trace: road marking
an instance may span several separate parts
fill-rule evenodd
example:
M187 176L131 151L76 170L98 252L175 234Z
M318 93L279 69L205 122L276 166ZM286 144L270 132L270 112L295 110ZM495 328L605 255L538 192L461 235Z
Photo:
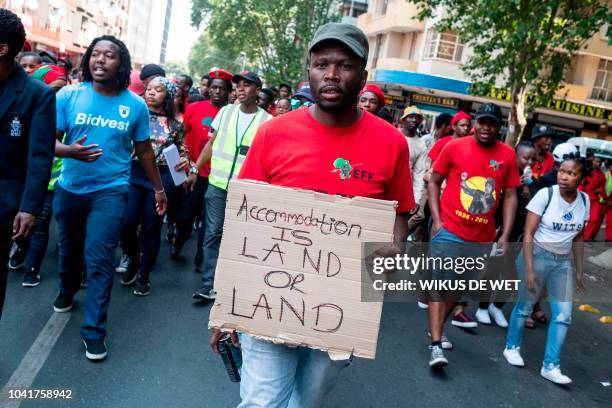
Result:
M29 389L48 357L51 351L64 329L72 314L70 313L53 313L26 354L21 361L18 367L3 388L0 394L0 408L18 408L23 400L19 399L8 400L8 390L13 389Z

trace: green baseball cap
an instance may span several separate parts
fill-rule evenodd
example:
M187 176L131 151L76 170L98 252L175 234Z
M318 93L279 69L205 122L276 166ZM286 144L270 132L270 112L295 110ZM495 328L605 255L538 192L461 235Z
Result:
M310 42L308 51L310 53L315 46L324 41L329 40L339 41L348 47L359 57L364 59L368 59L369 46L367 37L360 29L353 25L340 23L328 23L318 28Z

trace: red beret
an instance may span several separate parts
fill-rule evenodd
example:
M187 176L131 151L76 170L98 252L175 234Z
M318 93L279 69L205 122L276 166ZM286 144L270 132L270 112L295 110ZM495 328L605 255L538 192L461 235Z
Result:
M225 80L229 82L231 82L233 76L230 72L220 69L208 72L211 79L220 79Z
M467 113L462 111L458 111L453 117L451 121L451 126L453 126L458 122L461 120L465 119L472 120L471 116Z
M381 108L386 105L384 93L383 92L377 85L373 84L368 84L361 90L362 91L358 94L361 95L366 92L370 92L374 94L379 100L380 102Z

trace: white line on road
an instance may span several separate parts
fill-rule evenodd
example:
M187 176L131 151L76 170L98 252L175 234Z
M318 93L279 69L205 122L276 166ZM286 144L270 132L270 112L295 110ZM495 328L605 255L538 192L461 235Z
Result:
M71 316L71 313L53 313L26 354L21 361L18 367L3 388L0 394L0 408L18 408L23 400L15 399L9 400L8 390L13 389L29 389L47 359L51 351L65 327Z

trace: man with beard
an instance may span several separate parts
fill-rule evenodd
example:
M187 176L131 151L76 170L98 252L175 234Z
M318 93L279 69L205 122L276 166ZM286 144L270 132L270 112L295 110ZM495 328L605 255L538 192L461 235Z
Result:
M243 71L231 77L232 82L236 84L236 92L239 105L225 105L218 113L212 123L213 134L200 154L192 172L198 171L210 162L209 184L205 196L205 233L203 246L204 258L203 262L202 287L197 291L193 293L193 299L199 300L212 300L216 298L216 294L213 288L215 271L221 242L226 205L227 191L230 180L237 177L259 127L264 122L272 117L257 105L257 101L262 85L261 79L254 73L249 71Z
M83 83L63 88L57 95L56 156L65 158L56 187L53 207L59 228L59 292L53 304L54 311L58 313L68 312L73 308L74 298L80 286L84 262L88 284L84 308L84 323L80 330L88 360L104 360L108 354L105 340L109 304L114 275L114 256L119 240L123 217L127 204L132 152L136 155L153 187L157 214L164 214L167 207L167 199L150 142L149 113L145 101L128 90L131 67L130 53L124 43L115 37L106 35L93 39L82 59Z
M240 174L240 178L262 181L270 184L348 196L359 196L398 201L394 235L397 244L406 240L407 233L405 216L414 206L408 162L409 156L407 143L395 128L381 119L357 107L358 95L367 80L366 64L368 53L368 40L361 30L349 24L330 23L319 28L309 46L308 74L315 105L290 112L263 125L258 132ZM243 362L241 372L241 407L318 407L323 405L323 399L335 384L341 369L347 365L347 361L332 361L326 352L304 347L290 347L261 340L242 333L240 339ZM209 342L216 353L220 332L215 330ZM232 333L233 342L239 342L236 334Z
M496 236L494 217L498 203L503 195L503 231L497 242L498 254L503 256L513 225L517 203L516 187L520 184L517 160L512 148L497 140L502 122L501 110L496 104L488 103L480 106L477 112L474 136L454 139L447 144L433 164L433 171L428 186L428 197L432 220L430 248L430 258L477 258L487 255ZM429 364L433 369L448 365L442 348L451 348L450 342L442 336L443 326L456 302L462 295L461 291L430 292L429 311L429 327L431 335L431 355ZM452 281L460 278L469 280L474 271L467 271L462 275L449 268L433 267L431 279L439 281ZM446 186L441 196L441 187L445 180Z

